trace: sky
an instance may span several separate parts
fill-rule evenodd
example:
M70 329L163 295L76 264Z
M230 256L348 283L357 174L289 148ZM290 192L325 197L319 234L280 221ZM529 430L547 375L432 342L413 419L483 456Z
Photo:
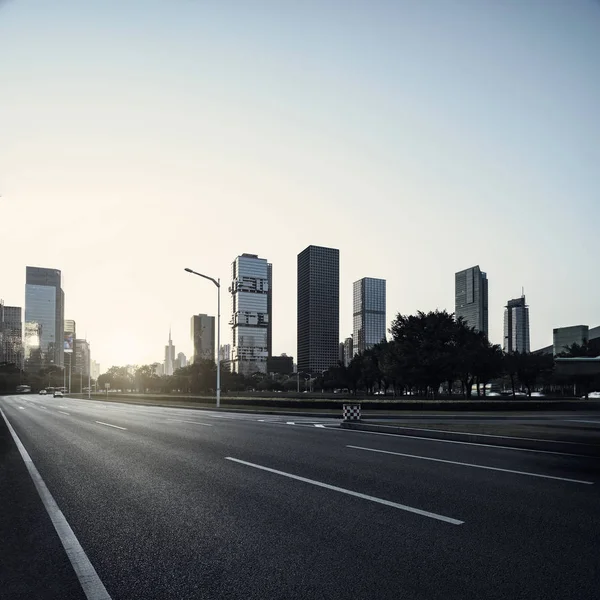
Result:
M162 362L170 326L176 350L191 354L190 318L193 313L216 314L216 287L184 272L185 266L222 280L222 342L230 341L230 265L239 253L255 253L273 263L273 351L296 356L296 256L309 244L340 248L340 337L352 333L352 282L364 276L386 278L388 325L398 313L454 308L454 272L478 264L489 276L490 341L502 343L503 306L524 289L530 309L532 349L551 344L553 327L577 324L600 325L600 286L597 237L600 218L600 3L595 0L410 0L204 1L196 0L6 0L0 6L0 297L9 305L23 305L26 264L61 269L66 300L65 318L76 319L78 337L86 336L103 371L112 365Z

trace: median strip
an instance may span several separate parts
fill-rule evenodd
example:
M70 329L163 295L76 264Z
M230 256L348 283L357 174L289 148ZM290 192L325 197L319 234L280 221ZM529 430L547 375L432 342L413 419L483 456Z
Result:
M115 428L122 430L127 430L127 428L119 426L104 422L96 421L94 422L100 424L107 426Z
M593 485L593 482L540 474L515 470L494 467L474 464L422 456L362 447L347 445L348 448L372 452L403 457L461 466L469 467L515 474L548 479L588 485Z
M465 522L453 518L401 504L350 490L328 484L256 464L231 457L225 457L225 459L231 461L247 466L261 470L320 487L380 504L390 507L398 509L455 525L461 525Z

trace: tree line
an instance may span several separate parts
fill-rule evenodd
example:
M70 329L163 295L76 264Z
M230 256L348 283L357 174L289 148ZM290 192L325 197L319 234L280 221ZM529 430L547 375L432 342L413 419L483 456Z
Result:
M507 389L513 396L522 391L530 396L538 387L553 395L585 395L595 389L600 390L600 378L591 376L567 377L557 375L554 369L554 358L548 354L504 353L498 345L491 344L484 334L467 325L464 320L442 310L412 315L397 315L390 328L391 339L355 355L347 366L340 363L321 373L302 373L290 375L267 375L259 373L246 376L221 368L221 388L223 393L247 391L295 391L299 386L301 390L330 392L343 391L354 394L431 397L486 397L493 381L496 390ZM98 378L98 389L102 391L107 383L112 390L165 393L213 394L216 386L216 366L213 360L202 360L175 371L172 376L160 376L155 373L155 365L144 365L133 368L114 366ZM63 383L63 370L53 366L35 373L22 372L14 365L0 364L0 392L14 390L20 383L32 385L33 392L48 386L60 387ZM564 357L600 356L600 339L579 346L574 344L559 355ZM79 376L73 375L71 391L78 392Z

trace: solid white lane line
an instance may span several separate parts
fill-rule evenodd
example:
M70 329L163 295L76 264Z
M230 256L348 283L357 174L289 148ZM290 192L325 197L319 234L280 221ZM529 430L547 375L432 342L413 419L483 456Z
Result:
M346 447L354 449L409 458L413 458L423 460L448 464L489 470L528 476L562 481L581 484L592 485L594 482L554 476L533 473L481 465L441 459L388 451L349 445Z
M287 425L295 425L295 422L287 421L289 422L286 422Z
M335 486L314 480L270 468L231 457L225 457L225 459L231 461L251 467L279 475L299 481L327 489L363 499L416 514L456 525L461 525L465 522L427 511L368 495Z
M471 442L433 438L381 432L349 429L343 429L336 427L326 427L327 430L376 435L398 438L404 438L414 440L422 440L430 442L449 443L454 444L475 446L496 449L500 449L516 451L554 455L575 457L582 458L592 458L588 455L544 450L540 450L521 448L500 445Z
M127 430L125 429L127 428L119 426L111 424L105 422L95 421L96 423L111 427L123 430Z
M26 409L22 406L17 407L22 410L24 410Z
M39 473L27 451L2 410L0 409L3 418L18 449L51 520L88 600L112 600L70 526Z
M69 415L70 417L70 413L63 411L57 411L62 414Z
M314 426L317 428L325 428L325 425L321 424L315 424Z
M442 433L465 435L466 434L478 437L482 437L506 439L532 441L550 443L556 443L576 445L586 445L597 446L594 444L590 444L568 441L543 439L537 438L532 438L517 436L505 436L492 434L476 433L456 431L421 428L405 426L391 426L381 425L384 427L393 427L396 429L408 429L418 431L428 431Z
M169 421L174 422L191 423L206 426L211 427L214 425L205 423L194 421L188 420L170 419L166 419Z

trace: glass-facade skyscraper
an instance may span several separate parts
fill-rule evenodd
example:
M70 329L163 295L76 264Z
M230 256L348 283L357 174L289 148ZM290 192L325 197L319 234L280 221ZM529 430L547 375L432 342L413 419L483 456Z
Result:
M353 350L354 354L365 351L386 338L386 280L366 277L354 282L353 287Z
M267 359L269 351L269 308L270 304L269 291L269 270L267 260L252 254L243 254L236 258L232 265L232 283L229 289L232 299L232 318L230 322L232 333L231 370L245 375L250 375L257 372L262 373L267 373Z
M457 318L462 317L469 326L488 335L488 281L486 273L482 272L478 266L477 266L455 273L455 314Z
M25 368L34 371L53 365L60 367L64 367L64 293L61 287L61 270L26 266L25 305Z
M316 246L309 246L298 255L297 326L297 371L317 374L337 364L339 357L339 250Z
M504 338L503 351L509 353L511 352L530 353L529 308L526 303L524 294L521 298L509 300L505 308L504 319Z

